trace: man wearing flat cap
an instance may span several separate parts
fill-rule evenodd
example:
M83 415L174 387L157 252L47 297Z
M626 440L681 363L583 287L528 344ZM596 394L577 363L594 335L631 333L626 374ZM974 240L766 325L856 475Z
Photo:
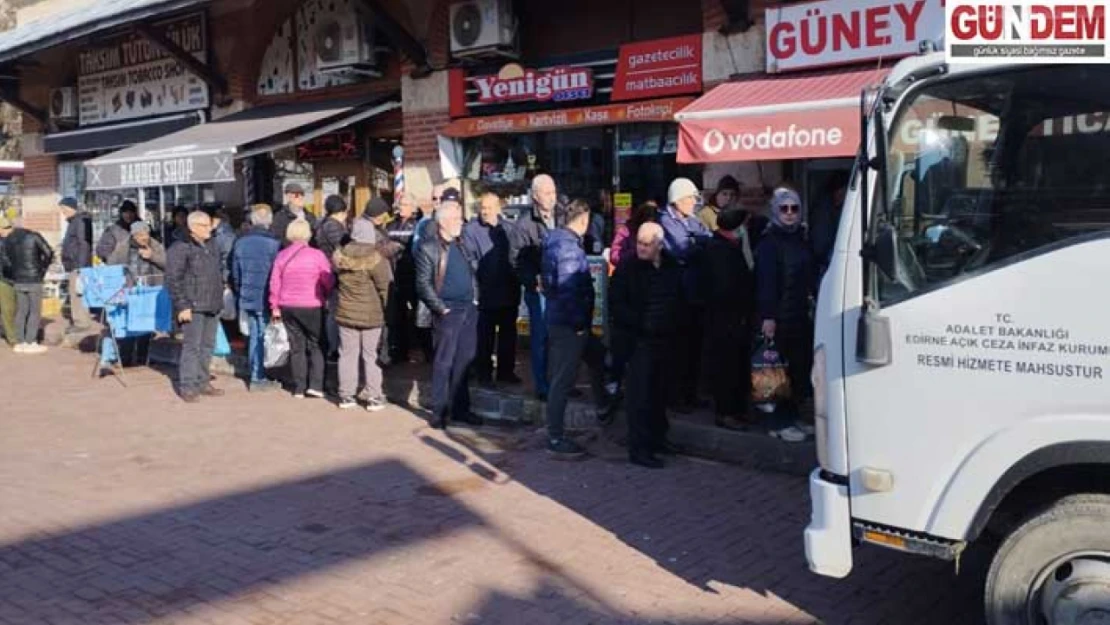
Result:
M284 189L284 196L285 206L274 215L270 232L284 244L288 226L298 219L304 219L309 223L311 230L315 232L317 224L316 217L307 211L305 207L306 191L299 183L288 183Z

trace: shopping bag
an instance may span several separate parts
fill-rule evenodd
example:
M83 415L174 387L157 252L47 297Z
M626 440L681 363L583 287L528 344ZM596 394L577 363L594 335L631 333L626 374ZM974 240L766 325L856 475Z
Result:
M751 356L751 383L753 404L763 412L774 412L777 404L790 399L792 394L787 361L777 349L772 339L761 336L756 342Z
M145 333L151 333L155 332L157 324L156 320L157 314L158 301L163 287L150 287L140 286L128 290L126 312L127 316L126 323L128 332Z
M433 327L434 323L434 317L430 309L421 301L417 305L415 326L422 329L429 329Z
M82 293L85 305L90 308L102 308L114 298L122 299L123 291L127 285L127 281L124 265L100 265L95 267L84 268L80 270L80 277L82 285Z
M275 368L283 366L288 361L290 349L288 335L285 326L280 322L267 324L264 334L264 366L267 368Z
M237 306L236 297L230 289L225 288L223 294L223 307L220 314L220 319L227 321L232 321L236 320L237 314Z
M217 357L228 357L231 353L231 348L222 324L217 323L217 328L215 344L213 355Z
M245 311L240 311L238 315L238 325L240 334L244 337L250 337L250 329L249 314Z

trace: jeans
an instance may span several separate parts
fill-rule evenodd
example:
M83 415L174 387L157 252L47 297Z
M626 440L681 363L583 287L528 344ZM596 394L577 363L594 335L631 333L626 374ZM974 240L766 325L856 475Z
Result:
M0 326L8 343L14 346L19 343L16 330L15 321L17 305L17 300L14 286L9 282L0 280Z
M556 325L547 328L550 341L549 362L549 395L547 405L547 424L549 437L553 440L561 439L565 433L565 413L570 391L574 388L580 363L585 360L590 370L590 380L595 402L600 409L605 404L604 375L605 348L589 329L577 331L570 327Z
M249 382L254 383L262 382L267 380L264 367L265 357L264 335L267 324L266 313L261 311L242 311L247 316L249 335L247 343L249 368Z
M475 363L475 371L480 378L490 379L493 374L493 364L492 359L496 343L497 365L497 377L504 380L514 374L517 333L516 324L518 313L518 307L506 307L479 311L478 322L478 351Z
M547 357L548 353L546 313L546 301L543 295L534 291L526 290L524 298L529 312L530 352L533 378L536 394L548 395Z
M216 312L202 313L194 311L191 322L182 325L183 341L178 370L179 392L184 393L198 393L210 384L210 364L215 346L215 342L219 320Z
M79 294L77 289L80 273L79 271L73 271L68 273L67 280L67 285L71 325L76 328L89 328L92 324L92 319L90 313L83 300L83 296Z
M464 415L470 412L470 400L467 376L476 351L477 309L472 305L452 307L447 314L435 320L434 335L435 352L432 377L434 414L437 419L446 419L453 415Z
M627 392L628 448L630 455L656 452L664 443L669 426L665 410L668 387L666 383L670 352L667 339L639 339L631 350L631 355L627 363Z
M138 366L144 366L148 364L149 360L149 349L152 338L152 334L145 334L140 336L123 338L118 340L120 355L120 364L125 367Z
M366 397L372 399L381 399L383 395L383 373L377 362L377 355L383 328L361 329L337 326L340 340L338 369L339 379L339 395L341 399L353 399L357 392L360 372L359 368L360 358L362 362L362 373L365 380Z
M294 394L304 394L307 389L323 393L324 384L325 362L321 343L324 333L324 308L292 308L282 307L281 312L283 321L288 333L290 344L290 365Z
M16 301L15 334L17 343L36 343L41 323L41 314L43 294L43 284L15 284Z

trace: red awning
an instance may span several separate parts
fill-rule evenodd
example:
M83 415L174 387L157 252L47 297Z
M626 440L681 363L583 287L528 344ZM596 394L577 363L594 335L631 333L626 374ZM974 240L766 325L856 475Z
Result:
M851 156L857 152L859 140L860 95L865 87L880 83L889 69L874 69L768 77L732 82L718 86L675 115L680 127L678 163L697 163Z

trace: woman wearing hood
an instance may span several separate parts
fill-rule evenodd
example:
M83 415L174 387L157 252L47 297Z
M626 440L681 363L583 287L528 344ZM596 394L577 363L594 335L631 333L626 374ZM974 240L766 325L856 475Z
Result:
M797 415L796 402L812 394L809 379L812 358L813 328L810 311L812 299L816 291L816 263L809 244L802 216L802 204L799 194L789 187L779 186L773 192L771 200L771 223L758 246L756 254L756 303L763 336L774 341L781 355L787 359L792 391L793 405L784 406L784 413ZM796 427L786 427L775 434L787 441L803 441L807 432Z
M380 411L386 407L382 386L383 376L377 358L392 276L391 264L379 251L375 225L371 220L357 219L353 223L350 242L336 251L333 256L333 262L338 278L338 301L336 320L339 327L339 393L341 410L357 406L355 399L359 378L359 361L361 357L365 383L365 395L368 411Z

